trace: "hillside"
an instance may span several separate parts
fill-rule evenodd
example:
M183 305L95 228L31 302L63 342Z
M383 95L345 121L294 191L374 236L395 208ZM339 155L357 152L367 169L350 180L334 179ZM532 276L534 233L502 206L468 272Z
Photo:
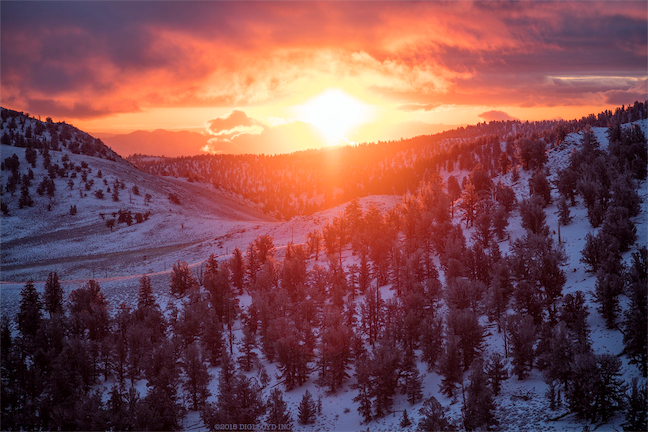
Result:
M33 277L36 292L43 293L49 271L57 271L66 301L64 314L43 317L33 337L27 324L3 325L3 340L20 341L36 366L24 363L29 372L46 363L45 383L86 382L52 400L45 390L33 399L35 405L56 407L60 415L40 419L26 402L10 402L18 414L5 410L3 419L26 428L213 429L219 424L284 425L264 403L282 411L276 397L282 398L295 430L412 430L424 420L463 430L494 428L505 430L620 430L626 420L632 379L646 388L645 292L648 263L648 198L646 138L648 121L617 112L609 128L582 124L556 141L548 138L556 124L547 125L546 141L531 131L542 126L494 123L492 127L517 129L509 139L481 126L487 137L443 137L424 150L458 148L456 161L423 166L406 193L371 195L351 200L281 222L271 219L230 192L190 179L151 176L119 161L49 150L52 165L67 166L68 178L55 174L53 199L33 193L34 186L50 175L37 155L31 194L35 204L19 208L20 191L2 193L10 215L2 217L2 280L11 277L14 282L2 284L2 313L6 317L31 304L24 282ZM396 143L285 156L299 169L301 158L342 155L338 175L356 166L358 156L375 154L368 166L401 151L419 155L427 136L396 152ZM8 185L15 163L5 160L13 151L21 165L16 170L27 175L26 148L2 145L2 187ZM115 224L112 233L104 222L120 209L152 214L139 224ZM29 340L43 332L66 348L31 354ZM234 172L244 165L249 173L273 158L231 158ZM297 422L307 390L313 395L314 423ZM10 381L3 385L8 394L39 392ZM200 158L174 160L168 166L195 167L200 172ZM115 185L118 178L119 201L113 201L107 187ZM299 178L286 165L278 178ZM6 354L18 364L18 348ZM92 195L99 187L106 193L103 200ZM412 425L402 427L405 409ZM65 378L61 379L60 364L66 361Z
M581 119L532 122L510 121L497 121L459 128L436 134L395 141L385 141L275 155L205 155L175 158L153 158L140 155L131 156L127 160L147 172L158 175L188 178L223 187L261 205L265 212L283 220L299 215L309 215L360 197L379 194L401 194L414 191L420 184L438 170L469 169L480 163L492 177L502 172L502 152L506 153L505 167L510 166L518 154L538 144L550 149L560 145L568 133L580 131L587 126L606 127L611 122L625 123L647 118L648 114L644 102L636 102L634 105L590 115ZM505 149L495 144L506 141Z
M0 148L3 163L2 176L2 223L0 228L2 245L2 281L44 279L52 267L58 268L71 278L92 277L91 267L104 274L145 273L146 269L161 270L172 263L172 255L231 232L261 223L273 222L272 218L232 194L207 185L188 182L180 179L163 178L141 172L95 139L91 154L85 154L85 143L94 139L68 125L60 124L63 136L47 129L40 137L51 146L48 150L28 142L24 145L11 137L10 145L3 144ZM36 129L40 123L46 128L49 124L21 116L7 117L1 126L5 137L28 135L25 130ZM58 141L58 151L52 148L52 135ZM80 139L86 139L77 149L75 145ZM11 122L18 122L17 129L10 126ZM114 223L112 230L107 224L111 219ZM64 135L69 128L70 138ZM124 213L121 222L119 211Z

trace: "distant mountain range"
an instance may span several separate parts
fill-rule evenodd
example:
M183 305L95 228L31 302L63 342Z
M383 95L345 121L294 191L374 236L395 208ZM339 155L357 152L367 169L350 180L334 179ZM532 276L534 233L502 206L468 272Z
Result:
M159 129L151 132L139 130L128 134L120 134L116 135L104 134L98 134L106 145L110 147L119 154L125 156L129 156L137 153L169 157L192 156L206 153L200 150L208 144L208 139L213 138L197 132L183 131L171 131Z
M231 143L220 142L212 145L207 141L215 137L192 131L171 131L160 129L151 132L139 130L128 134L94 133L93 136L97 137L119 154L126 157L136 154L171 157L190 156L205 154L212 152L233 154L288 153L309 148L318 148L325 145L315 128L308 123L296 122L290 124L269 128L260 135L242 135L233 139ZM431 124L415 121L394 125L366 124L359 127L357 131L360 136L368 137L366 141L386 141L423 135L429 135L456 128L462 125ZM210 151L203 150L207 145Z

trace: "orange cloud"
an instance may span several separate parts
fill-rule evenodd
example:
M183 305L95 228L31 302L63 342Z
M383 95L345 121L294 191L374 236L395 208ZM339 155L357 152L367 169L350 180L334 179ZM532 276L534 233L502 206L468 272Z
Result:
M227 109L272 106L313 95L301 93L340 84L376 98L377 102L414 115L425 114L443 105L499 108L503 107L598 106L646 97L647 10L641 2L428 2L265 2L252 4L244 2L6 2L1 17L2 105L36 114L76 119L111 118L118 113L148 112L161 107L218 107ZM222 135L267 135L273 134L261 124L240 124ZM579 83L555 77L622 77L616 80L591 80ZM238 143L239 148L257 148L248 143Z
M287 153L314 148L320 148L326 146L325 141L313 125L299 121L286 124L281 124L274 126L266 126L258 133L242 133L229 137L218 137L210 139L208 144L202 148L202 151L213 154L223 153L240 154L270 154Z

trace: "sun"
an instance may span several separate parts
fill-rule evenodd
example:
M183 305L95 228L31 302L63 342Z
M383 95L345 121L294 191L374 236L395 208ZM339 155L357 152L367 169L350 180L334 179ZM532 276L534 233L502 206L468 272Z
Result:
M371 116L371 107L352 96L339 89L328 89L297 107L298 119L309 123L318 128L329 145L352 141L349 135L353 128L369 120Z

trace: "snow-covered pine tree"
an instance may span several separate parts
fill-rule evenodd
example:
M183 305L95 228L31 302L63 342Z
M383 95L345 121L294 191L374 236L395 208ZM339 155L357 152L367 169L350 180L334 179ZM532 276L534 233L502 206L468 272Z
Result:
M266 424L277 426L277 430L287 430L291 428L293 423L290 412L287 407L287 405L283 398L283 392L278 388L274 388L271 393L267 403L267 411ZM278 427L280 426L288 429L282 429Z
M509 377L507 369L505 368L504 361L503 357L498 353L493 353L489 358L485 368L489 383L493 392L495 396L499 395L501 388L501 383Z
M50 272L46 281L44 291L44 303L45 309L49 314L50 318L57 314L63 313L63 291L56 272Z
M439 371L443 377L441 383L441 392L449 397L454 397L457 385L463 378L463 374L461 364L461 358L459 348L459 338L452 334L446 336L445 347L445 351L440 361L439 367Z
M404 429L410 426L412 423L409 417L406 408L403 412L403 413L399 426Z
M480 359L475 361L471 367L470 382L467 388L466 395L466 400L463 407L464 425L467 431L470 431L489 427L497 424L494 413L495 409L495 404L491 390L487 385L487 377L483 369L483 361Z
M422 417L418 424L418 430L428 432L451 431L457 430L456 426L448 420L445 414L445 410L435 397L432 396L424 402L422 407L419 411Z
M648 430L648 416L647 412L648 402L648 389L646 384L639 385L638 378L632 378L630 393L626 395L626 400L625 421L622 425L624 431L643 431Z
M298 419L300 424L305 425L310 424L314 424L316 420L317 408L314 400L309 390L306 390L299 405L298 410Z
M182 361L181 365L184 373L184 377L183 388L188 395L191 402L192 410L197 411L202 407L210 393L208 385L211 378L197 342L193 342L182 352Z

